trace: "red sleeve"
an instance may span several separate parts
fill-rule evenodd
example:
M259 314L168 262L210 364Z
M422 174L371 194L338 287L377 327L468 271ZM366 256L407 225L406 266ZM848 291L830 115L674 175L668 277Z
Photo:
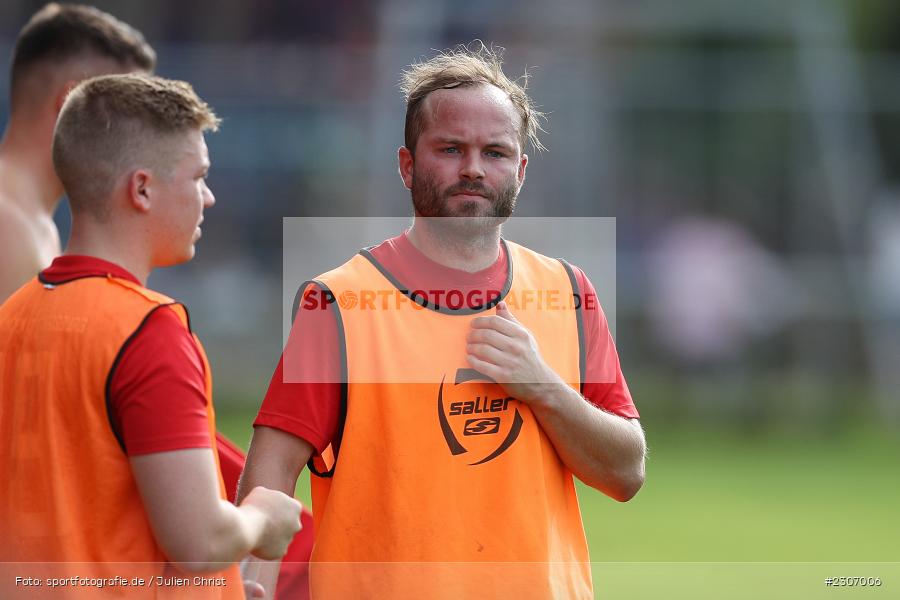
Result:
M608 327L608 323L601 307L594 287L580 267L573 267L582 303L586 358L583 394L590 402L608 412L627 418L639 418L639 414L634 404L622 371L615 345Z
M127 454L131 456L190 448L211 447L203 362L193 338L174 311L163 306L152 313L125 349L114 371L110 389L110 397L113 415L120 428Z
M254 426L270 426L292 434L305 440L321 453L336 435L341 404L341 361L338 329L333 307L328 303L320 301L320 289L313 285L305 291L285 349L272 377Z

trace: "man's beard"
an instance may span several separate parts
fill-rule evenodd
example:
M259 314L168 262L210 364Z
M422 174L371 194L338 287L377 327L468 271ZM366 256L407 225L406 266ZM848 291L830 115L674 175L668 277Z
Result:
M495 192L480 183L462 181L441 191L437 187L434 176L429 173L418 173L414 172L411 193L414 208L418 217L456 217L440 220L447 226L459 231L472 234L496 228L507 220L514 212L518 191L518 184L514 176L505 181ZM472 192L483 195L487 202L480 198L458 201L455 210L450 208L450 197L465 192Z

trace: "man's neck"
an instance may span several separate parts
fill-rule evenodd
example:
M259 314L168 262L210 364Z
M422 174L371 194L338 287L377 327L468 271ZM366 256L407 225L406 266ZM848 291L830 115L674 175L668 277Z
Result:
M423 254L431 260L447 267L472 273L483 270L491 266L498 259L500 248L500 225L486 228L465 227L462 218L454 223L445 219L416 217L406 236L410 242Z
M137 247L128 240L140 239L138 236L122 235L110 235L110 228L91 225L79 224L73 222L73 226L69 241L63 255L83 255L102 259L115 264L123 268L133 275L140 282L142 286L146 286L149 274L152 269L148 253L142 248Z
M53 167L49 143L39 131L28 132L19 124L11 122L0 144L0 195L7 201L17 204L22 210L31 215L52 217L59 203L63 190Z

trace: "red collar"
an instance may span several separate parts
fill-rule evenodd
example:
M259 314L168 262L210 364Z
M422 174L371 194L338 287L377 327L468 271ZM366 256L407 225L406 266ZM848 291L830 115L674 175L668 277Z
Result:
M76 279L88 277L105 277L110 276L127 280L139 285L142 285L137 278L125 269L113 263L96 257L80 255L63 255L54 259L51 265L40 273L41 280L47 283L59 284Z

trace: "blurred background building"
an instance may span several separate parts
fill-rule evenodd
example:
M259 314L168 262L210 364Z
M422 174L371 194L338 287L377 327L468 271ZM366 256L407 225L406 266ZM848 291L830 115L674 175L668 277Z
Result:
M545 153L533 153L517 213L525 216L617 217L617 344L637 405L647 419L721 422L752 431L775 424L829 431L848 422L878 420L900 426L900 18L900 3L890 0L806 0L745 2L714 0L429 1L406 0L306 2L286 0L153 1L97 1L92 3L141 29L159 53L159 75L188 80L225 120L221 131L208 137L213 167L209 181L218 202L208 215L197 257L192 263L155 273L150 284L185 301L214 365L219 403L257 406L281 349L282 217L401 216L409 213L409 200L396 172L396 150L402 144L404 107L397 85L403 67L440 49L480 39L506 48L507 74L532 73L529 89L549 118ZM7 65L16 33L43 1L5 0L0 6L0 56ZM0 117L8 113L7 80L0 82ZM58 215L65 235L67 214Z

